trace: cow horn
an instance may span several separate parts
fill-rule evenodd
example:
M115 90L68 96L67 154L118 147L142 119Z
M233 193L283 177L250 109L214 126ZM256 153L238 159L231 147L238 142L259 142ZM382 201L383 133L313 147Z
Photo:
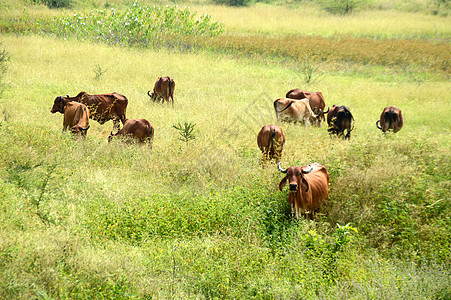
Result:
M307 170L303 170L302 168L301 172L304 174L307 174L311 172L313 169L314 168L310 165L308 166L311 167Z
M376 123L376 125L381 131L382 129L383 128L379 125L380 121L379 119Z
M150 89L147 93L149 97L153 97L152 96L150 93Z
M326 114L330 111L330 107L329 106L327 111L324 111L324 114Z
M319 112L317 116L320 117L322 113L322 111L319 107Z
M89 124L88 126L84 128L82 127L80 127L80 130L87 130L91 127L90 126Z
M278 163L278 168L280 172L285 173L287 173L287 170L286 169L282 169L280 165L281 165L281 162Z

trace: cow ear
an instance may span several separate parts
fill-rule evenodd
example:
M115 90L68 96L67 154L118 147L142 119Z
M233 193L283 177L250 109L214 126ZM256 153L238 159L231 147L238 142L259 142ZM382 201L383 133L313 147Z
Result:
M302 189L305 191L303 192L308 192L309 190L309 185L308 183L302 175L301 179L301 183Z
M284 186L285 186L287 182L288 176L285 176L281 181L279 184L279 189L281 192Z

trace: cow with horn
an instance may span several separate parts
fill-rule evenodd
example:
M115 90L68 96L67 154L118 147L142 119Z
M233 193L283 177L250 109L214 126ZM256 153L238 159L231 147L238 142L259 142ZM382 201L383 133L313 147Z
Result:
M298 219L300 214L313 220L316 211L327 204L329 181L329 174L326 168L316 163L301 167L290 167L286 169L283 169L279 161L278 166L279 171L287 175L279 182L279 190L282 191L282 189L288 182L289 186L289 192L288 199L292 214Z

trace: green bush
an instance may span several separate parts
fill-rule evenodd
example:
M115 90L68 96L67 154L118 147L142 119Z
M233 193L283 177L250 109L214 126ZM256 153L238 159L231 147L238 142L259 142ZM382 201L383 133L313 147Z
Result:
M221 5L234 6L238 7L247 6L250 4L251 0L213 0L213 3Z
M75 37L82 40L91 40L103 42L111 44L146 47L150 46L157 47L166 46L173 47L182 45L195 41L197 37L202 36L212 37L221 34L223 29L221 24L217 22L212 22L210 16L205 14L196 19L196 12L192 13L189 8L179 9L174 6L161 7L141 5L136 2L131 6L123 11L114 9L110 10L93 10L85 14L74 13L68 16L57 18L52 27L51 31L60 37Z
M361 7L365 0L318 0L319 4L327 11L330 13L335 14L346 15L351 13L357 9Z
M71 8L73 5L73 1L71 0L35 0L35 3L41 3L46 5L47 7L52 8L58 8L56 9L63 8Z

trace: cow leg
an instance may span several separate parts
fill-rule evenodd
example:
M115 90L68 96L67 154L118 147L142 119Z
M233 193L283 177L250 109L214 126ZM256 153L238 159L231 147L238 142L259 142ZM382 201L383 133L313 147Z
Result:
M120 120L118 118L114 118L113 121L113 129L114 129L118 132L120 129Z

